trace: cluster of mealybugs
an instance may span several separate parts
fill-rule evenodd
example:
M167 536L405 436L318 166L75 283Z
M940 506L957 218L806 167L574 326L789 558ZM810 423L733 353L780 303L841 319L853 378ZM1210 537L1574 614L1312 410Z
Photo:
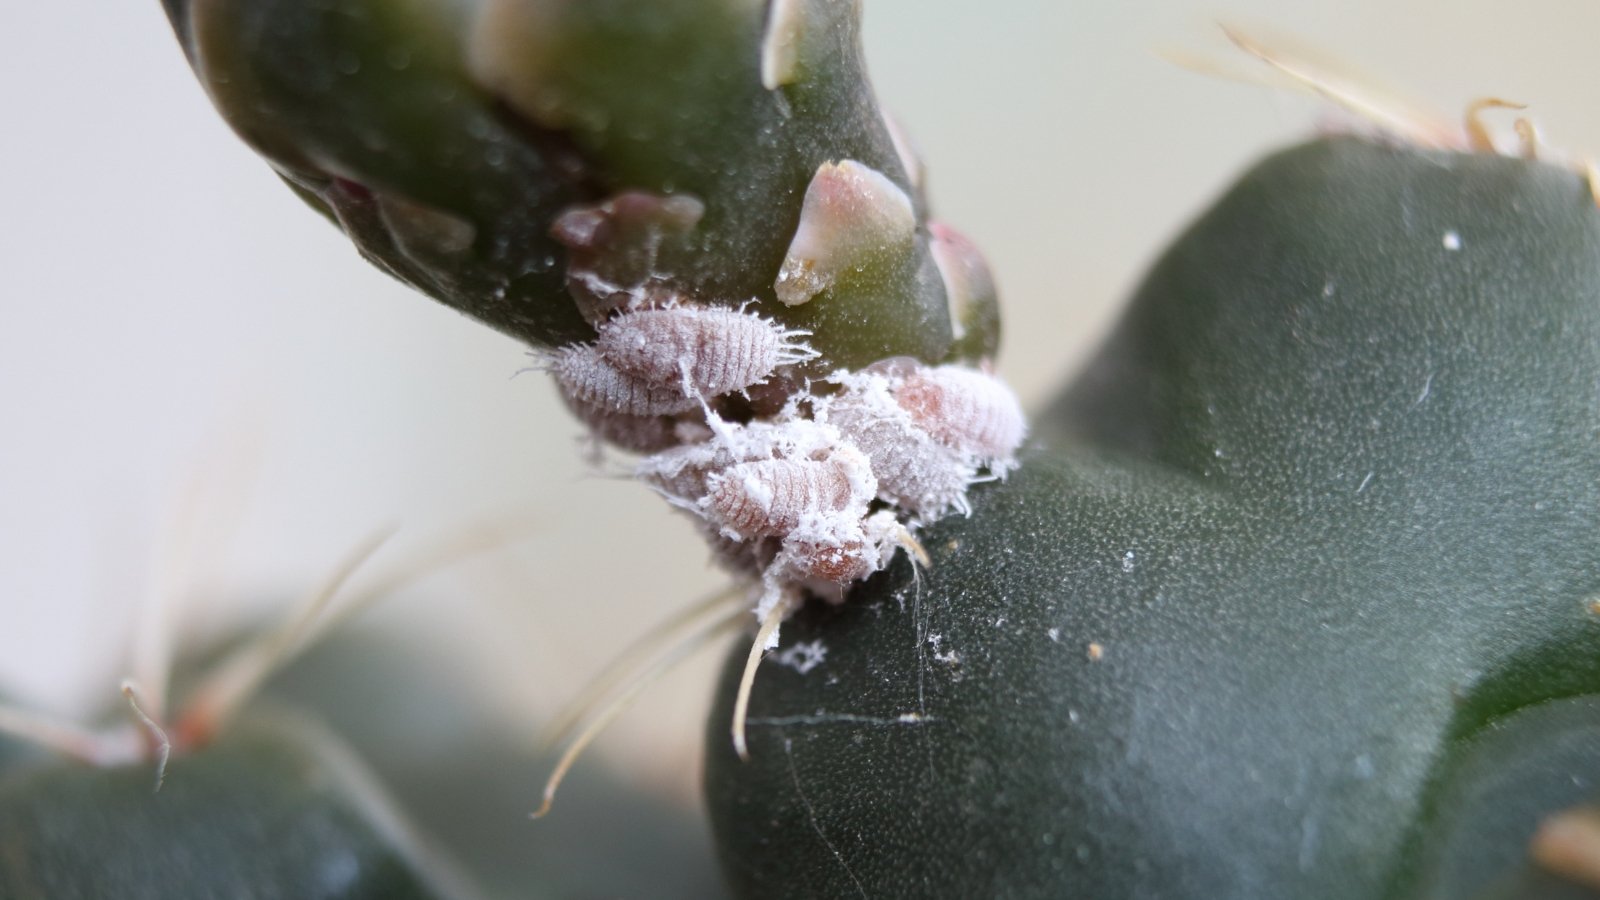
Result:
M744 723L754 674L763 652L776 645L778 626L808 593L837 603L851 584L885 568L901 548L928 563L914 530L952 512L968 513L967 491L974 482L1007 475L1026 432L1025 418L1010 388L987 371L897 358L816 378L804 368L821 357L798 332L741 307L706 304L684 296L657 271L657 253L666 237L692 229L704 209L693 199L631 192L562 214L551 234L568 248L568 292L597 331L595 341L560 348L544 358L566 402L598 441L643 454L634 474L696 520L720 563L762 585L754 610L760 623L736 698L732 731L735 749L745 757ZM575 737L546 786L544 813L567 770L610 712ZM678 623L692 644L734 623L725 616L709 623L690 617ZM566 734L583 716L576 711L559 731ZM637 688L618 693L613 710Z
M952 512L968 513L967 491L975 481L1006 476L1027 430L1023 413L1008 386L988 372L957 365L930 366L905 357L812 379L802 368L820 357L799 332L743 308L705 304L682 295L658 270L658 252L667 238L692 230L704 210L694 198L626 192L594 206L575 207L558 218L550 233L568 249L568 291L597 332L595 341L560 348L545 358L566 402L599 440L644 455L634 474L696 519L721 564L762 584L755 611L760 623L735 706L733 744L745 755L743 726L753 674L763 651L776 645L778 626L808 592L838 602L849 585L885 568L902 547L926 563L914 530ZM546 788L546 805L565 771L592 733L577 738ZM906 229L913 225L907 202Z
M743 422L724 419L714 404L719 398L764 383L781 370L817 358L803 336L749 311L673 300L663 305L619 309L597 325L598 340L557 350L548 363L567 402L601 439L648 455L638 464L637 475L701 522L720 559L734 569L761 577L768 589L763 609L785 588L804 587L837 599L845 586L885 567L899 547L916 548L911 529L952 512L967 512L967 488L981 478L1005 476L1026 431L1021 407L1005 384L986 372L955 365L930 367L905 357L887 360L855 372L841 370L818 382L802 382L776 414Z

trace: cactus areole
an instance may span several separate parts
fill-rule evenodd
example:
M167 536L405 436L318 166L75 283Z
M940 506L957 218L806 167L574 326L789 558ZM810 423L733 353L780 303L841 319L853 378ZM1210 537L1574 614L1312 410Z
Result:
M804 672L775 665L757 682L749 709L749 763L710 739L705 788L725 869L741 896L1248 898L1472 897L1526 863L1525 844L1540 815L1595 796L1600 717L1592 701L1554 717L1523 714L1600 688L1600 212L1581 179L1564 170L1517 160L1397 149L1341 138L1281 152L1252 171L1161 258L1095 366L1035 424L1046 434L1007 483L974 490L972 517L946 519L922 534L934 562L917 584L903 568L878 575L841 607L809 607L786 625L783 645L825 648L824 662ZM1563 742L1587 742L1589 763L1513 764ZM1538 788L1538 801L1485 808L1461 801L1491 786L1510 798ZM1462 765L1492 732L1501 766ZM711 735L731 700L726 680Z

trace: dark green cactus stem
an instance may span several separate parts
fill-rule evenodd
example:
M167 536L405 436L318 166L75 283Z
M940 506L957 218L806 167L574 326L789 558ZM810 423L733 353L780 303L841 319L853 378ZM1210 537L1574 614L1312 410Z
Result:
M1046 438L1008 482L973 491L973 516L943 520L921 536L934 560L917 585L904 567L878 576L839 607L810 606L784 627L785 646L820 641L826 662L808 675L771 664L756 685L749 718L752 762L740 763L723 737L740 653L732 659L708 728L707 793L725 868L740 896L1342 898L1469 896L1522 863L1535 815L1593 800L1593 758L1559 749L1592 738L1600 670L1600 410L1600 215L1584 181L1567 171L1523 160L1414 151L1339 138L1278 154L1252 171L1162 257L1097 366L1041 423ZM1515 803L1485 805L1472 798L1487 789L1527 793Z
M860 56L858 3L826 0L599 0L595 2L403 0L168 0L165 7L202 83L227 120L309 203L335 220L372 262L435 298L539 347L585 340L597 315L563 289L571 256L649 251L643 271L652 284L705 303L738 306L755 298L758 312L813 332L817 373L905 354L931 362L992 357L999 334L992 285L975 251L937 253L914 169L872 97ZM626 192L701 204L693 224L583 245L550 233L562 211L599 207Z
M858 2L731 2L723 0L666 3L619 0L579 3L497 0L475 34L474 59L482 78L526 114L548 128L567 130L613 185L659 192L685 192L704 201L707 213L699 228L663 244L660 265L711 299L738 302L753 296L769 300L799 219L807 186L823 164L851 159L883 175L909 198L916 195L868 86L857 39ZM942 360L950 344L947 303L924 236L915 232L913 209L907 209L904 232L867 215L860 227L847 220L835 226L839 244L860 245L861 259L821 298L780 314L786 324L813 329L816 343L836 365L857 367L892 354ZM761 68L768 25L795 46L795 64L779 86L764 86Z
M1529 838L1544 820L1583 799L1600 799L1600 695L1566 698L1534 705L1494 720L1458 742L1440 766L1414 837L1414 873L1408 895L1429 900L1464 897L1507 897L1594 896L1568 889L1566 896L1547 886L1542 893L1529 893L1538 882L1560 883L1557 874L1542 871L1526 858Z
M196 0L175 21L180 37L185 36L197 74L227 121L315 206L334 217L370 260L413 286L506 332L553 341L582 336L588 328L563 297L559 247L547 234L549 221L559 209L582 196L580 167L559 141L507 116L467 75L462 58L468 10L457 4L412 0L350 0L343 2Z
M128 900L237 897L330 898L390 900L447 896L427 873L431 868L349 755L327 736L310 730L305 723L277 719L242 722L214 745L175 759L161 792L152 795L153 767L144 764L103 770L61 761L11 767L0 780L0 895L17 900L116 897Z

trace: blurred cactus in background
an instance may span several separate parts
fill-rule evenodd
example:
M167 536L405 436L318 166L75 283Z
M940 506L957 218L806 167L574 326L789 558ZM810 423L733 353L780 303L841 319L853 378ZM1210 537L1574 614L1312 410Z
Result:
M418 847L375 781L336 738L283 716L243 721L215 746L174 760L168 784L153 793L153 767L142 763L90 770L75 762L13 767L0 782L0 837L7 849L0 871L0 894L20 900L55 900L72 897L170 898L259 897L426 898L460 895L438 885L435 862Z
M377 547L370 539L302 601L285 621L251 636L201 668L177 672L178 690L167 687L173 681L171 597L158 597L145 609L128 679L123 680L124 714L96 730L16 707L0 707L0 748L32 745L36 751L0 769L0 895L19 898L116 897L282 897L421 898L470 896L469 883L415 831L359 757L312 717L286 706L255 702L261 684L318 638L321 631L385 592L371 592L330 613L330 607L354 568Z

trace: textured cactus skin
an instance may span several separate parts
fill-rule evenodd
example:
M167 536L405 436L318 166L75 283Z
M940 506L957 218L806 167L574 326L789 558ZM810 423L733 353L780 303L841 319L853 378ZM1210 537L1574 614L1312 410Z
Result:
M1559 879L1526 863L1520 850L1541 820L1585 800L1600 798L1600 697L1584 695L1536 705L1493 721L1466 740L1445 761L1429 795L1426 821L1437 826L1419 830L1413 896L1435 900L1460 897L1593 897L1572 886L1557 894Z
M354 792L346 763L331 764L322 741L309 742L282 721L243 721L214 746L172 760L162 791L153 794L154 767L143 765L101 770L60 761L11 767L0 784L0 895L21 900L105 897L154 898L426 898L442 896L374 817L372 806Z
M342 226L369 261L437 299L539 347L590 338L590 327L563 289L567 251L547 233L558 212L577 204L596 204L622 191L691 194L707 205L698 228L665 237L657 271L702 301L736 306L757 298L758 310L813 333L812 343L826 355L816 372L907 354L930 362L992 355L998 338L992 294L981 297L967 341L954 342L945 287L930 250L923 203L872 96L860 58L858 3L813 0L800 4L796 80L771 91L762 85L760 67L767 4L756 0L609 0L575 3L426 0L166 0L165 7L203 85L230 125L277 169L301 197ZM885 175L912 199L919 225L906 243L882 243L874 234L851 238L870 250L834 287L799 307L778 304L772 287L799 221L803 196L819 165L855 159ZM495 28L473 24L491 10Z
M582 196L580 166L557 137L542 134L509 116L467 76L461 54L470 5L414 0L341 0L335 4L288 0L196 0L179 10L167 6L200 80L229 124L276 168L303 199L334 219L372 263L431 296L506 332L536 343L557 343L586 336L589 328L565 297L559 245L546 232L557 211Z
M1516 160L1407 151L1341 138L1285 151L1255 168L1167 252L1144 284L1098 365L1044 417L1041 442L1009 481L974 492L972 517L943 520L922 536L934 560L917 589L903 565L870 581L841 606L812 605L784 626L784 645L821 640L827 662L807 675L768 662L754 688L748 765L735 758L725 734L739 662L732 658L708 724L707 794L724 867L739 896L1354 898L1432 896L1426 886L1471 881L1448 850L1487 733L1502 716L1517 735L1496 768L1518 778L1517 758L1574 733L1572 720L1517 712L1544 702L1600 693L1600 619L1586 606L1600 591L1600 214L1580 179L1563 170ZM1594 791L1568 782L1538 802L1576 805ZM1515 859L1520 843L1463 859ZM1592 698L1584 700L1582 727L1593 728Z
M916 200L917 194L900 162L868 83L858 41L859 3L810 0L802 4L807 25L800 44L802 78L773 92L761 85L760 50L767 4L748 0L601 0L573 3L536 1L499 4L531 10L521 20L528 33L501 36L513 60L505 77L531 86L526 93L505 89L512 102L552 127L569 129L588 157L620 184L656 191L682 190L705 201L707 214L697 231L662 246L662 268L682 273L711 297L771 299L772 284L799 219L801 197L819 164L851 158L887 175ZM950 328L943 289L922 235L913 254L886 253L849 285L793 310L773 308L788 326L811 329L834 363L854 368L893 354L939 361L949 352Z

